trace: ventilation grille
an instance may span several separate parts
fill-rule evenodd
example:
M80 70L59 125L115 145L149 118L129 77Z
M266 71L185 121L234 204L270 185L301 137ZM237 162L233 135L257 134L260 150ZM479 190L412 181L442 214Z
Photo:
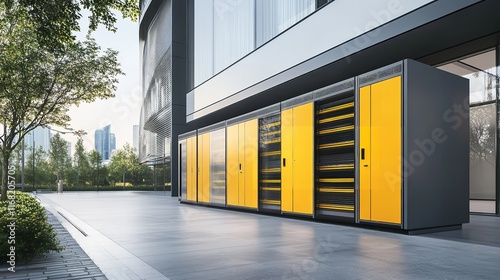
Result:
M355 200L354 166L355 152L354 144L355 134L355 117L354 90L347 92L316 102L315 117L315 135L316 163L315 196L317 213L325 215L329 217L346 217L354 218Z
M279 112L280 108L280 104L276 104L269 106L259 110L240 116L234 118L227 121L227 125L230 125L242 122L247 120L261 117Z
M302 95L298 97L291 99L292 100L283 101L281 104L282 109L287 109L302 104L307 103L313 100L313 96L312 93L307 93L309 94Z
M259 119L259 209L274 211L281 211L281 121L280 114L279 114Z
M340 94L347 91L355 89L354 88L354 79L349 79L349 80L334 84L320 89L313 92L314 98L315 99L321 99L329 97Z
M380 80L395 76L402 73L403 64L400 62L388 66L372 72L359 76L359 86L363 86L364 85L373 83Z

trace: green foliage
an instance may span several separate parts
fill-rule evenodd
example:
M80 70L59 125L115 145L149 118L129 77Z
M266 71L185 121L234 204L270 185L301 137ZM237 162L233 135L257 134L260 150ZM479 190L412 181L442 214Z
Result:
M101 185L108 185L109 183L107 180L108 172L108 168L105 167L107 166L102 165L102 157L100 153L95 150L92 150L89 154L89 162L92 169L92 183L94 186Z
M42 147L36 148L34 153L30 151L25 164L25 183L32 185L41 185L54 184L54 176L51 172L47 156ZM19 182L21 180L15 180Z
M75 150L73 158L74 169L76 174L76 177L74 181L70 181L77 185L77 186L87 181L90 181L91 177L91 172L92 172L89 161L89 157L84 147L82 138L78 138L78 140L75 146Z
M129 186L139 187L144 186L153 185L153 171L152 167L139 164L138 157L134 149L127 144L116 152L107 166L103 164L100 154L95 150L86 152L81 139L76 143L74 156L72 161L61 153L66 153L67 149L61 147L68 144L62 139L58 139L52 138L52 144L59 143L49 153L45 153L41 147L36 148L35 152L30 148L24 153L28 154L25 164L25 191L33 191L37 189L48 189L55 188L56 176L57 172L56 163L64 167L60 169L61 177L64 181L64 190L95 190L98 185L100 189L105 186L119 186L119 190L123 190L123 173L116 171L120 163L120 154L124 153L126 161L124 164L127 167L125 181L125 190L132 190ZM157 188L162 189L162 185L164 173L161 167L156 167L157 182ZM20 166L16 167L15 180L18 185L21 182L20 175ZM168 182L170 169L168 165L165 174ZM15 154L11 159L11 164L17 161Z
M117 182L121 181L122 182L121 186L125 185L125 179L127 174L131 175L135 173L139 165L139 161L134 149L127 143L126 143L124 147L121 149L116 150L111 159L109 166L109 176L111 181Z
M57 180L63 180L63 175L65 171L71 169L71 160L68 154L68 149L69 143L61 137L59 133L58 133L50 139L49 161L51 169Z
M67 0L60 1L48 0L2 0L0 6L0 122L3 126L0 136L0 152L2 159L2 189L1 198L5 199L6 195L8 166L12 152L30 131L39 126L51 124L66 128L69 126L70 118L67 112L71 106L113 97L118 80L117 76L123 74L117 60L117 52L110 49L103 51L90 36L83 42L57 41L61 44L57 52L40 42L40 26L45 26L57 33L58 24L65 26L69 24L72 31L71 23L52 21L59 16L71 18L74 14L64 14L65 9L74 4L79 6L85 3L90 7L120 7L119 1ZM95 13L102 15L101 20L110 22L105 9ZM48 14L40 14L39 18L32 12L38 9Z
M15 246L16 263L20 261L27 262L31 261L35 257L44 255L52 251L60 251L62 248L56 238L56 233L53 228L48 222L45 210L35 198L28 194L17 191L13 192L9 191L7 195L12 196L15 192L15 205L14 210L8 208L10 197L8 201L4 201L0 202L0 249L2 261L8 261L7 253L11 251L11 246ZM15 225L14 235L12 235L9 226L13 221ZM9 244L9 240L14 240L14 243ZM16 237L13 239L9 239L11 235ZM9 218L15 218L16 220L9 220Z
M115 24L117 19L114 10L121 12L124 18L129 18L136 22L139 15L139 9L138 0L1 0L7 9L17 8L26 14L27 23L33 27L35 31L37 41L46 49L59 50L76 39L72 32L80 30L79 20L81 16L82 9L86 9L90 11L89 22L89 31L95 31L100 24L104 25L109 31L116 31Z
M138 168L136 174L134 174L133 179L135 185L146 184L152 184L153 182L153 171L151 167L143 164L141 164Z

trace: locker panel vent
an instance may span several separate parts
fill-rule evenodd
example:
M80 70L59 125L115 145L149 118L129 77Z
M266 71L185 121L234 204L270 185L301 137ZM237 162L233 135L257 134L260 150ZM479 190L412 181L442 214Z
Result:
M305 94L292 99L281 102L281 106L282 110L297 106L306 103L311 102L313 99L313 94L311 93L307 93L309 94Z
M228 126L246 121L257 118L270 115L274 115L274 114L279 112L280 110L280 105L279 103L257 110L258 111L253 111L249 113L239 116L236 117L226 121L226 125Z
M316 167L315 174L315 206L317 215L327 218L354 219L355 203L355 174L354 167L355 151L354 147L355 131L355 118L354 89L316 102L315 105L315 163Z
M279 114L259 119L259 209L264 211L279 212L281 211L281 118Z
M402 73L403 65L400 61L399 63L394 64L377 70L373 72L368 73L359 77L359 85L360 87L367 84L371 84L378 81L394 76L399 75Z
M341 94L347 91L354 90L354 79L351 79L331 85L317 90L313 92L314 97L315 101L317 99L330 97L336 95Z

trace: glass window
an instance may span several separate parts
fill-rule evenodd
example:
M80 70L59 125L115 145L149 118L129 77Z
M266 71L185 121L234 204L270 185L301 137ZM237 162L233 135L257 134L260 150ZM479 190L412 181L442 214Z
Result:
M485 102L494 100L496 95L495 90L496 81L495 76L495 51L492 50L481 54L458 60L454 62L438 67L443 70L456 74L469 79L470 83L470 103L473 104Z
M287 29L314 11L316 7L316 0L194 0L194 86L196 87L251 52L257 47L263 44Z
M470 212L476 212L495 213L496 165L496 104L491 102L496 99L495 54L495 50L490 50L485 52L461 59L439 67L441 69L461 76L469 79L470 85L470 193Z
M214 0L214 23L213 27L214 31L214 75L252 51L255 46L254 42L255 18L255 5L254 1L240 1Z
M194 74L194 81L196 86L213 76L213 8L213 1L209 0L195 0L194 5L194 57L195 61Z
M489 104L470 108L470 180L471 184L470 189L470 199L495 200L495 132L496 128L495 124L496 120L495 116L496 104Z
M315 0L256 0L256 47L260 46L302 19L311 13L315 10Z

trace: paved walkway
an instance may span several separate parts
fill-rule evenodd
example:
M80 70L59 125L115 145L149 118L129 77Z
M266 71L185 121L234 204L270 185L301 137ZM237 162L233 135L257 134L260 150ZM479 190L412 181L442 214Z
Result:
M347 226L328 224L182 204L168 194L147 192L81 192L79 193L49 194L38 195L42 202L51 211L65 217L60 219L91 258L109 279L174 279L436 279L497 279L500 272L500 218L472 216L472 223L465 226L464 230L441 234L410 236ZM475 232L475 226L488 227Z
M101 271L82 249L74 239L55 217L52 213L48 212L48 221L55 228L60 244L64 246L64 249L61 253L53 252L44 257L38 258L28 265L18 265L15 272L8 271L5 265L0 266L0 279L25 280L40 280L53 279L76 280L105 280L107 279Z

